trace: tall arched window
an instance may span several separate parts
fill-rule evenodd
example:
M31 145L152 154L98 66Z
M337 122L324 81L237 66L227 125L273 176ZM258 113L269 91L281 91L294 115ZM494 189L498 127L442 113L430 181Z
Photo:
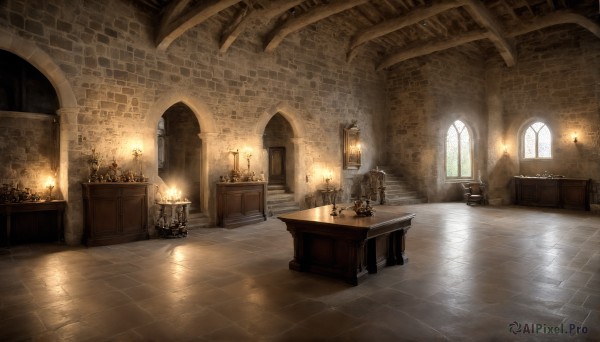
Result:
M473 170L473 161L471 145L471 137L468 129L462 121L456 119L449 128L446 135L446 177L458 179L465 178L472 178Z
M525 129L522 137L523 151L523 157L528 159L541 158L551 158L551 134L549 128L543 122L535 122Z

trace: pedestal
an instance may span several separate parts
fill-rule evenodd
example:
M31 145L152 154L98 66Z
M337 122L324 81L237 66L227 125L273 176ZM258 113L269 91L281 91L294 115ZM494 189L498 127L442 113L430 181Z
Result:
M187 219L188 207L191 202L187 201L181 201L179 202L161 202L157 203L159 206L159 217L157 221L156 228L161 237L166 238L179 238L187 236Z

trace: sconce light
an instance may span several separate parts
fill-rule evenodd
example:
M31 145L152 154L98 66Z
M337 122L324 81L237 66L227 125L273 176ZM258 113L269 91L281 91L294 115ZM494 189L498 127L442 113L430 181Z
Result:
M247 161L247 166L248 176L250 173L250 162L252 155L252 149L250 148L245 148L244 150L244 154L245 158Z
M46 201L51 201L52 199L52 191L55 186L55 182L53 177L49 176L46 181L44 185L48 190L48 196L46 199Z
M577 143L578 141L577 137L577 133L575 132L573 132L572 137L574 143Z
M143 154L142 149L139 145L135 145L132 149L132 154L137 165L138 165L139 173L138 178L139 176L139 181L143 181L144 177L142 169L142 163L141 159L142 155Z
M504 155L508 155L508 148L506 144L503 144L503 153Z

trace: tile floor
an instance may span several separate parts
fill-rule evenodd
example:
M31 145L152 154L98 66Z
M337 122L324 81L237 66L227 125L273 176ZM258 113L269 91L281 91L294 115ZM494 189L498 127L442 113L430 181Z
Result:
M288 263L293 254L292 239L282 222L274 218L263 223L232 229L209 228L192 230L187 238L170 240L157 239L113 246L87 248L52 245L22 245L0 251L0 340L83 341L373 341L590 340L600 340L600 216L585 212L517 207L469 207L460 202L377 208L381 210L417 213L407 237L408 265L385 268L355 288L337 280L288 270ZM554 334L554 326L576 334Z

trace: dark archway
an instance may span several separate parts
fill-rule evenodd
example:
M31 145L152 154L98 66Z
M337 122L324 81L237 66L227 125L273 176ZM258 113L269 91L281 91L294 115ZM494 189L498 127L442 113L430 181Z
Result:
M192 110L186 105L180 102L167 109L159 121L157 128L158 156L158 174L169 187L176 187L181 190L183 195L189 199L192 203L191 207L198 210L202 209L200 192L202 143L199 137L200 127L197 119Z
M282 185L288 190L293 190L293 185L295 165L294 157L294 145L292 141L294 134L293 130L289 122L278 112L267 123L263 137L263 148L267 150L268 154L268 161L269 165L267 175L269 181L269 185Z
M45 192L44 184L50 176L56 181L59 162L59 130L57 112L59 108L59 103L57 93L50 82L43 74L27 61L12 53L4 50L0 50L0 67L2 71L0 75L0 149L4 152L0 153L0 184L6 184L23 188L29 188L31 192L38 193Z

